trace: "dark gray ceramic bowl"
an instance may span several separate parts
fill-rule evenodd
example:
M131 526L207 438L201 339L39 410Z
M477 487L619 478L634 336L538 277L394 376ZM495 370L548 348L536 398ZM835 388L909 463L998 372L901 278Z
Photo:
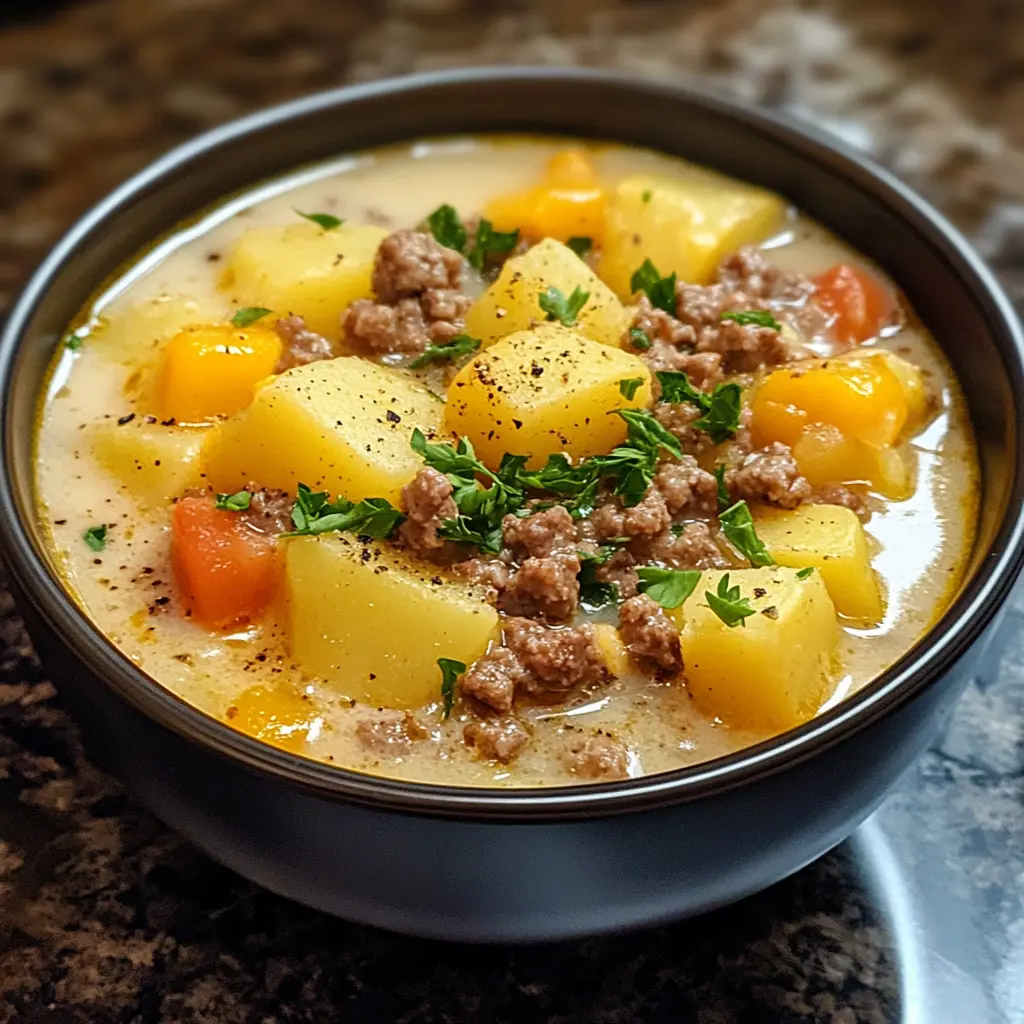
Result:
M0 545L39 648L100 761L124 779L160 816L228 866L278 892L341 916L413 934L468 940L537 940L634 926L697 913L768 886L835 846L864 819L934 734L965 685L1007 597L1022 561L1022 457L1017 423L1024 385L1021 336L1006 300L965 242L939 215L888 174L814 130L689 89L588 72L504 69L442 73L325 93L235 122L173 152L124 185L71 230L28 284L0 340L0 383L4 420L0 507ZM497 130L567 133L656 147L778 191L880 263L899 282L956 367L977 429L982 472L981 520L966 587L928 636L872 685L812 722L767 743L701 766L627 782L552 790L483 791L391 782L304 760L236 733L157 686L101 636L68 598L52 569L33 511L32 431L37 398L48 362L70 319L103 279L176 222L229 192L340 152L433 134Z

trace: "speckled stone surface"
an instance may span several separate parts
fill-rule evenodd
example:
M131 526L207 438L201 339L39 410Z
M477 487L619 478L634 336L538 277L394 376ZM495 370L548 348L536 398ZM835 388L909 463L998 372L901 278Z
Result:
M479 949L423 943L348 925L285 902L228 873L162 826L84 759L73 725L59 708L59 684L40 668L7 597L0 605L0 1024L99 1022L497 1022L679 1022L697 1024L976 1024L1024 1021L1024 596L945 734L859 839L763 895L694 922L637 934L534 949ZM871 151L941 205L980 245L1021 307L1024 298L1024 7L1012 0L953 5L865 0L810 4L755 0L699 4L572 0L494 5L482 0L399 0L378 4L323 0L94 0L49 21L0 32L0 308L68 221L126 175L178 140L249 109L320 87L415 69L500 62L614 66L657 77L699 80L817 121ZM923 971L925 993L905 968L910 959ZM885 857L866 837L886 837ZM890 884L888 903L870 886Z

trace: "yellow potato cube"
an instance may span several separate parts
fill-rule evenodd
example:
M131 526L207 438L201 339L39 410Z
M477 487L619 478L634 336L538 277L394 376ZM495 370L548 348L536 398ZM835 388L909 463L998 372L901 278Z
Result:
M608 201L600 275L623 301L632 295L630 279L646 258L651 260L663 276L675 272L682 281L704 284L711 280L720 261L743 245L760 242L779 230L785 221L786 202L777 195L749 185L725 179L687 179L640 175L622 179Z
M251 228L239 237L226 267L223 286L239 307L258 306L270 309L279 316L301 314L311 329L333 339L340 337L340 316L352 302L372 295L371 279L373 264L379 244L387 234L383 228L367 225L346 225L328 231L306 220L285 226Z
M325 680L350 699L393 708L416 708L440 700L441 680L437 658L450 658L470 666L498 635L498 614L488 603L483 589L455 579L442 579L436 565L416 563L389 546L338 534L288 539L285 548L291 654L304 674Z
M200 455L204 439L209 432L205 430L166 426L137 417L129 423L104 422L92 428L90 440L95 458L106 471L112 474L131 497L146 507L157 507L180 495L190 486L198 482Z
M617 628L607 623L598 623L593 626L593 634L602 658L610 674L615 678L622 678L634 671L631 661L629 652L622 639Z
M354 500L370 497L384 497L397 505L402 487L422 468L422 459L412 451L409 439L417 426L429 437L438 435L444 405L412 376L357 357L344 357L297 367L271 380L258 390L249 408L222 426L211 440L204 458L210 482L218 490L231 493L253 480L264 486L295 492L298 482Z
M550 238L540 242L522 255L508 259L497 279L472 306L466 318L466 333L481 339L485 347L506 336L546 322L546 314L539 304L539 297L550 287L557 287L566 298L578 287L590 294L577 317L574 329L592 340L618 348L631 316L605 283L570 248Z
M880 621L885 611L877 577L871 566L867 536L860 521L852 510L837 505L805 505L792 512L759 506L753 513L758 535L778 564L798 569L812 567L818 569L838 611L847 617L874 622Z
M154 410L161 419L173 418L181 422L207 422L219 415L230 415L245 408L252 399L256 386L273 372L282 352L282 343L273 329L257 325L241 329L228 324L212 324L199 327L190 327L177 334L164 346L154 385Z
M647 407L651 400L651 374L644 361L620 349L595 343L571 330L554 325L545 325L507 337L467 363L454 378L448 392L445 416L446 428L470 439L483 463L496 470L504 453L530 455L530 468L542 466L550 454L561 451L577 459L611 450L626 438L627 426L619 416L608 414L615 409ZM630 398L625 397L619 381L640 379Z
M813 717L835 685L834 654L839 635L833 604L819 572L801 580L792 568L772 567L728 571L730 587L737 586L755 611L740 625L730 627L708 606L706 591L716 592L723 572L705 572L695 592L683 604L685 624L681 636L687 687L697 706L707 715L719 718L728 726L772 732L785 730Z
M102 315L98 324L90 331L88 343L90 348L118 362L135 367L149 356L154 356L163 343L185 328L209 322L218 318L223 312L218 305L182 295L165 293L130 305L118 305Z

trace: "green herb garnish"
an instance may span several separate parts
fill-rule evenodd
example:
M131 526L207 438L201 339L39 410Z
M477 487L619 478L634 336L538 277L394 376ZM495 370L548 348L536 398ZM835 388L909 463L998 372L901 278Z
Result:
M618 602L619 598L619 589L614 583L598 581L596 573L599 567L607 563L618 549L613 545L603 545L595 552L578 552L581 568L577 576L579 586L580 602L594 609Z
M451 361L472 353L480 348L481 340L463 333L456 335L446 342L439 344L429 344L423 353L409 365L411 369L421 369L433 363Z
M497 256L510 251L516 246L519 238L519 233L518 229L508 232L499 232L494 230L490 221L482 217L478 224L474 240L470 248L465 254L468 262L478 270L482 269L490 256Z
M583 290L580 286L576 286L567 298L559 288L550 285L545 292L539 294L538 300L541 310L545 312L547 321L559 321L563 326L570 327L575 325L578 316L589 297L589 292Z
M440 245L464 253L467 239L467 232L456 210L450 204L442 204L427 217L427 225L432 235Z
M312 492L307 485L299 483L291 517L295 530L284 536L300 536L317 535L330 532L350 532L357 535L383 539L390 537L406 517L385 498L370 498L354 503L340 496L332 502L326 492Z
M640 377L635 378L621 379L618 384L621 395L628 400L632 400L638 390L644 382L644 378Z
M705 591L705 598L710 609L729 627L740 625L745 627L745 619L755 613L747 598L741 598L739 586L729 587L729 574L725 573L720 579L716 593Z
M661 401L669 403L687 402L694 405L702 412L702 416L693 422L693 426L706 432L714 443L719 444L734 435L740 424L742 388L734 382L718 384L710 394L699 390L693 386L686 374L678 371L660 371L656 373L661 388Z
M698 570L676 570L651 566L636 569L639 579L638 590L648 595L664 608L671 609L679 607L694 592L703 574Z
M465 663L450 658L437 658L437 664L442 674L441 692L443 707L442 716L445 721L449 718L454 705L458 678L466 672L467 667Z
M652 196L652 189L645 189L642 193L641 198L643 203L647 203L651 200Z
M727 509L731 504L731 499L725 483L726 465L720 464L714 468L713 473L717 482L717 495L718 511L721 512Z
M326 231L335 229L341 226L345 222L341 219L331 214L319 212L309 213L293 208L302 217L316 224Z
M480 219L472 239L454 207L444 203L427 217L426 224L436 241L441 245L457 251L465 256L468 262L478 270L483 269L489 257L512 251L519 239L518 229L510 232L496 232L491 222L485 218Z
M84 532L83 537L86 544L95 552L100 552L104 549L106 542L108 529L106 525L91 526Z
M653 262L648 258L633 274L630 281L631 292L644 291L653 306L662 310L672 316L676 315L676 287L677 277L674 272L666 277L661 277Z
M86 337L76 331L71 333L66 337L64 342L65 348L71 351L75 351L80 350Z
M629 336L631 345L638 350L645 351L651 348L652 342L645 330L639 327L631 327L629 330Z
M650 411L638 409L619 409L613 411L627 423L629 429L628 436L629 440L634 446L653 452L662 449L677 458L682 458L682 450L678 438L662 425Z
M264 307L243 307L236 311L232 317L230 322L234 327L244 328L261 319L272 312L272 310Z
M745 500L739 500L718 515L726 539L755 567L768 566L776 564L766 547L756 534L755 527L749 508Z
M799 570L796 574L796 579L805 580L810 577L814 570L814 566L809 566Z
M593 246L593 242L591 238L587 236L572 236L567 240L566 245L569 248L578 256L582 259L590 252Z
M251 501L251 494L246 490L241 490L233 494L217 494L215 497L215 507L218 509L232 511L243 511L249 509Z
M751 325L781 331L781 325L770 312L753 310L745 311L731 311L722 313L720 319L724 321L733 321L741 325Z

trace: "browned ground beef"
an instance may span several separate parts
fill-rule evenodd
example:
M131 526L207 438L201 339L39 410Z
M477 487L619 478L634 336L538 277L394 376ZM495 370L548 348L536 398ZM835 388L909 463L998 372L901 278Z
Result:
M696 342L696 334L692 326L684 324L663 310L653 306L646 295L641 295L637 301L634 316L630 326L642 330L652 344L659 343L673 347L693 346ZM632 348L628 331L625 338Z
M491 599L495 602L507 586L511 575L512 569L507 562L499 558L478 557L455 563L452 567L454 573L470 582L486 588L490 591Z
M281 490L262 488L251 482L246 488L250 494L249 508L236 514L251 528L265 534L281 534L294 528L290 516L295 500L286 492Z
M825 504L838 505L849 509L855 513L861 521L866 523L871 519L872 511L868 498L862 493L849 487L839 484L829 484L815 489L810 499L814 504Z
M640 538L653 538L669 528L671 519L664 497L656 487L650 487L642 500L634 506L626 509L618 498L611 497L597 508L589 518L588 530L598 541L617 537Z
M530 734L526 727L517 719L509 717L501 719L487 719L467 724L462 732L465 744L476 749L482 759L495 760L507 765L530 740Z
M564 506L557 505L551 508L523 517L509 515L504 518L502 525L504 543L516 558L533 557L543 557L567 550L575 550L577 542L577 525Z
M606 734L597 734L584 739L576 738L567 748L565 758L571 773L590 779L612 779L628 777L628 751L621 742Z
M355 733L359 741L367 750L377 754L396 756L408 751L414 742L428 738L429 733L410 712L382 711L375 718L361 720L356 728Z
M619 626L622 639L632 655L646 668L652 668L660 674L671 677L678 674L683 665L679 629L658 603L645 594L639 594L623 602L619 609Z
M418 553L432 553L444 548L447 542L436 533L444 520L453 518L459 513L452 497L453 487L445 475L430 467L424 467L411 482L404 487L401 494L401 505L408 519L399 527L399 539L411 550Z
M701 353L721 353L724 367L727 372L749 372L764 366L772 366L788 361L791 357L791 353L780 331L769 327L762 327L752 324L741 324L727 319L714 327L703 330L697 344L697 351Z
M789 447L778 442L774 442L764 448L750 453L735 467L726 472L726 486L734 500L765 501L787 508L794 508L810 499L811 489L806 479L800 474Z
M607 681L608 673L591 625L555 628L537 623L525 618L513 617L504 623L504 643L515 656L526 673L524 690L536 700L546 703L560 703L574 690L594 687Z
M616 587L620 599L625 599L633 596L637 590L638 578L635 567L637 563L633 555L627 549L620 549L603 565L598 566L596 570L596 577L599 583L611 583Z
M701 468L692 456L684 455L681 460L667 461L660 466L655 478L655 484L663 497L669 512L674 516L683 515L693 518L714 514L717 506L717 481L713 474Z
M730 563L717 541L718 531L707 522L699 520L683 524L674 531L669 530L644 545L634 545L636 557L643 562L658 562L677 569L706 569L727 567Z
M459 254L438 244L430 234L408 230L399 230L386 237L378 248L372 278L375 300L361 299L351 304L344 317L344 331L349 342L374 354L421 352L429 343L446 341L464 329L464 318L471 301L460 291L463 261Z
M275 368L275 373L282 373L294 367L334 357L335 353L331 342L322 335L308 328L303 317L295 314L276 320L275 329L284 346L283 351Z
M487 653L473 663L463 677L461 684L461 694L474 698L501 713L506 713L512 708L517 689L526 685L526 671L514 653L505 647L493 647Z
M790 303L796 303L807 299L815 290L815 285L807 276L797 273L786 272L770 264L765 258L763 251L754 246L745 246L724 260L718 270L718 281L735 292L762 299L774 299Z
M679 440L684 453L697 455L713 447L710 437L703 431L693 426L693 422L701 417L702 413L696 406L688 403L659 403L654 406L654 417Z
M579 586L577 578L581 565L578 555L573 550L546 557L527 557L514 573L499 598L499 607L508 614L542 619L548 622L559 622L567 620L575 613L579 600Z

